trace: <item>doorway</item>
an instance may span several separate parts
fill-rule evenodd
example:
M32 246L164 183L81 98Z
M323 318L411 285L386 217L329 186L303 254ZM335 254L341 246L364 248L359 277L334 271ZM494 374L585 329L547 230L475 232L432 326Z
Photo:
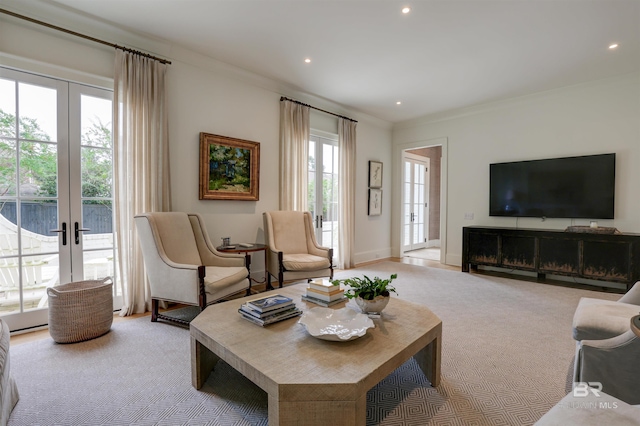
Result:
M403 231L401 235L401 254L405 256L437 261L441 260L440 243L441 191L442 147L441 145L402 150L403 172L403 196L402 205Z

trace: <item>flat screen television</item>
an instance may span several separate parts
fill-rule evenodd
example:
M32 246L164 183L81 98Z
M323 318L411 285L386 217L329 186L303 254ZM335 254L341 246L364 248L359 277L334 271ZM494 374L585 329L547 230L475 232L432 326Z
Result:
M490 164L490 216L602 219L614 219L615 171L615 153L606 154Z

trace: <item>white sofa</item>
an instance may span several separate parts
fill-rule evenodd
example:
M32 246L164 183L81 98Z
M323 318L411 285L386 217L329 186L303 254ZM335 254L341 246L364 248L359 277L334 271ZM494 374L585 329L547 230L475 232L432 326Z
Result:
M0 319L0 426L3 426L7 424L12 411L19 399L19 395L16 383L11 374L10 367L10 358L9 354L10 338L10 334L8 326L5 322Z
M577 341L573 382L598 382L602 384L604 392L630 404L640 404L640 363L640 339L631 329L631 318L640 313L640 282L638 282L623 296L617 302L590 298L581 299L574 315L573 326L573 337Z
M632 406L603 392L594 392L589 390L587 395L574 396L573 392L569 393L538 421L534 426L565 426L570 425L593 426L613 425L618 426L640 426L640 405Z

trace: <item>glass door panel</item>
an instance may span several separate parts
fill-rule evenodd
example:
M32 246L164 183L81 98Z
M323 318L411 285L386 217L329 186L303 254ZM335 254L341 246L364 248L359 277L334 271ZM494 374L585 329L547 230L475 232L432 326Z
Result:
M113 276L115 270L112 228L113 219L111 119L111 92L35 75L0 68L0 314L12 331L46 324L48 320L47 288L60 283ZM95 224L93 231L86 230L85 223ZM114 296L114 305L119 306L120 300Z
M405 154L403 173L403 220L402 245L403 251L413 250L426 247L428 238L427 233L427 225L428 221L426 197L428 185L428 163L429 159Z
M338 242L338 155L337 139L332 139L322 136L312 135L309 144L309 176L308 180L309 190L309 209L314 219L316 238L320 245L334 249L334 258L337 258Z
M67 176L58 173L60 150L57 141L66 139L66 84L57 80L6 70L0 70L0 278L0 313L9 325L11 330L47 323L47 303L46 288L58 284L62 278L60 264L69 261L68 256L60 252L60 235L49 231L58 227L59 207L58 184Z

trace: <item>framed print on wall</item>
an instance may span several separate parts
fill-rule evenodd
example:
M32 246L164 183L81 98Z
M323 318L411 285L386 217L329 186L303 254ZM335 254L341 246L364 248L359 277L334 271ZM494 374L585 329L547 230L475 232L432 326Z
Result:
M381 215L382 207L382 189L374 189L370 188L368 196L368 216L374 216Z
M382 181L383 163L376 161L369 161L369 188L382 188Z
M244 200L255 201L259 200L259 169L260 143L206 133L200 133L200 159L199 182L199 200Z

